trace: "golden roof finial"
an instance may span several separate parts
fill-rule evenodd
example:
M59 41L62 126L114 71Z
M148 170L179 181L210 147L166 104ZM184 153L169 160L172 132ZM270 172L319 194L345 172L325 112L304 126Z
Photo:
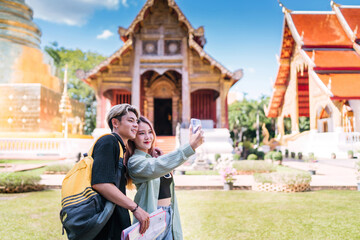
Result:
M335 3L335 1L331 0L330 3L330 5L331 7L336 6L338 7L342 5Z
M331 83L332 81L330 76L329 81L327 86L330 91L331 91Z
M279 5L282 9L283 14L284 13L288 13L292 11L291 10L287 9L280 0L277 0L279 4Z
M312 54L311 60L314 62L315 62L315 49L314 51L313 49Z

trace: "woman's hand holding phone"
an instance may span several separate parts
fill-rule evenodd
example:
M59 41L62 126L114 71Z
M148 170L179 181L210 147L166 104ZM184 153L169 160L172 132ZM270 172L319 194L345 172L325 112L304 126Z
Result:
M193 126L191 124L190 129L190 136L189 141L190 145L193 149L194 150L200 146L203 142L203 132L200 125L194 134L193 130Z

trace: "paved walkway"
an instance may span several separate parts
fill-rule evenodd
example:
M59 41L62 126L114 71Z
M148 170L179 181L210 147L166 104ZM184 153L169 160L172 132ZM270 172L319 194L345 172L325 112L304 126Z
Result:
M342 189L356 189L357 184L356 175L354 167L350 167L350 164L344 166L340 166L320 161L315 165L317 174L312 176L311 185L312 189L325 189L329 188ZM175 183L178 189L222 189L223 185L221 175L175 175ZM234 184L235 188L240 189L250 189L253 184L254 180L252 175L237 175ZM64 175L42 175L41 183L54 188L60 188ZM307 170L309 169L309 164L295 160L284 159L283 165L298 169Z

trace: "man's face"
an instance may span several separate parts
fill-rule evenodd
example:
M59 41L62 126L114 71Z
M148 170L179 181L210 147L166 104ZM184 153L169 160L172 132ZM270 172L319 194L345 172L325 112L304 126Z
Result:
M123 139L125 142L125 140L134 139L136 136L138 128L138 120L135 114L134 113L129 111L126 115L122 116L121 121L118 121L118 125L115 131L115 129L114 128L114 132L118 133Z

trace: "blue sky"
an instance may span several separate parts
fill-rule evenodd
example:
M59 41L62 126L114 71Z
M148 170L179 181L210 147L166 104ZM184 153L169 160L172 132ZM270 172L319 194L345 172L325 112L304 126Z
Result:
M276 77L278 66L275 55L279 55L281 43L283 20L284 16L276 0L175 0L194 28L204 25L207 42L204 48L211 56L233 72L240 68L244 70L244 77L230 90L248 94L247 98L258 99L262 94L270 96L272 88L271 83ZM118 26L127 28L131 23L147 0L24 0L34 11L34 22L42 29L42 48L55 40L61 46L72 49L78 48L84 51L88 50L109 56L120 48L123 44L117 33ZM283 0L282 2L288 9L296 11L331 11L330 0ZM339 0L335 3L346 5L360 5L360 0Z

